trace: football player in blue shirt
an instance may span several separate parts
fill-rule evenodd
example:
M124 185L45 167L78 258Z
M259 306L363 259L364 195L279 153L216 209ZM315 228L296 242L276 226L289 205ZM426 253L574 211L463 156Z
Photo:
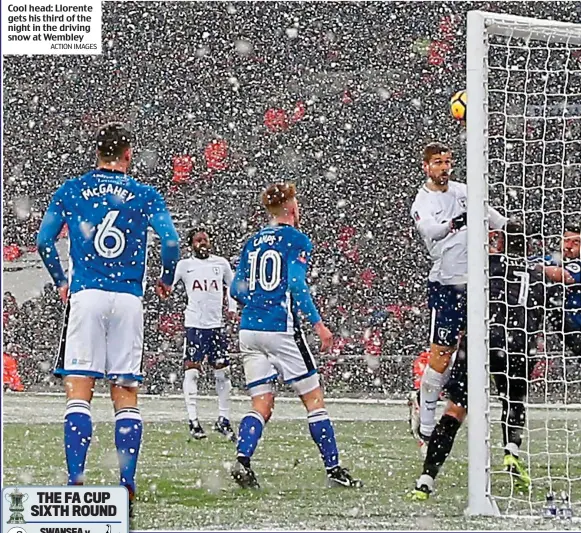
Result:
M321 341L321 351L327 351L332 347L333 335L324 324L313 302L307 282L307 271L312 245L308 237L298 229L299 215L295 186L283 183L270 185L262 195L262 201L272 218L271 223L250 238L244 246L230 294L243 306L240 327L240 348L243 358L246 385L252 399L252 410L241 420L237 447L238 457L232 471L233 478L241 487L258 488L259 484L250 464L266 423L271 417L274 406L274 394L273 383L280 374L285 383L291 384L306 408L310 432L321 454L330 484L351 487L361 486L361 482L352 478L348 471L339 464L339 456L333 426L326 411L315 360L300 329L299 315L305 317L313 326Z
M115 414L115 442L120 462L120 484L128 488L131 510L135 491L135 475L142 434L142 419L137 404L138 383L142 380L143 318L142 298L145 284L148 227L152 227L161 239L162 275L157 285L157 293L162 297L169 295L179 254L179 239L163 198L153 187L141 183L126 174L132 158L132 134L120 124L109 124L99 128L96 141L97 167L84 175L67 180L55 193L44 216L37 240L39 252L67 308L55 374L63 376L67 399L64 427L64 440L69 484L83 484L86 458L92 435L91 402L96 378L107 378L110 382ZM63 271L55 244L58 235L66 223L69 229L70 249L70 267L68 280Z
M565 344L577 357L581 357L581 227L578 221L570 221L565 226L562 242L562 254L563 260L561 265L550 264L544 267L545 274L550 281L565 284L565 298L564 313L559 312L559 316L555 321L555 328L563 331Z

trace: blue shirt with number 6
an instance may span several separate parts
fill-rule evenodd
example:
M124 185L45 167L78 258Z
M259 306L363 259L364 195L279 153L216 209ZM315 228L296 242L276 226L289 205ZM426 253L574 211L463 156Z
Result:
M44 216L37 239L38 251L55 284L59 287L69 282L71 294L87 289L97 289L143 296L146 272L148 227L152 227L161 239L162 281L168 285L172 284L179 255L179 239L170 215L162 197L155 188L141 183L124 173L110 170L95 169L82 176L69 179L56 191ZM63 271L55 245L56 239L66 223L68 227L70 243L70 268L68 281Z
M312 299L307 282L307 272L312 246L310 239L303 233L292 226L281 224L263 228L246 242L240 258L235 277L230 290L231 296L243 306L240 329L245 330L281 332L292 332L299 326L299 314L303 315L312 325L322 320Z

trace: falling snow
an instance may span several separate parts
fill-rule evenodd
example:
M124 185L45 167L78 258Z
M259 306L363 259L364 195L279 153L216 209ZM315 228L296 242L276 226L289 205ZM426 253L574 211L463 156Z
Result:
M421 148L433 139L449 144L455 152L455 178L465 182L465 131L448 116L449 96L465 87L466 10L485 4L400 2L384 3L222 3L104 2L103 7L103 54L98 56L12 56L4 59L4 213L3 238L6 279L4 306L4 351L17 359L23 389L58 391L61 385L50 372L59 341L63 306L40 266L34 245L40 222L51 196L67 177L82 174L94 164L94 137L97 126L113 120L127 123L137 135L132 174L163 193L182 239L182 255L190 253L184 238L193 226L204 225L213 233L217 253L236 264L244 240L266 222L258 192L272 180L289 180L298 184L302 228L314 242L310 282L315 301L336 339L331 353L318 359L328 395L367 398L403 398L412 386L412 361L428 346L429 320L426 298L426 277L431 262L414 230L408 210L422 181ZM525 126L518 100L491 118L491 128L503 126L512 140L491 146L492 165L511 157L515 164L503 174L502 201L497 190L490 196L507 210L548 211L532 219L530 233L555 237L561 230L554 213L579 212L579 195L562 199L562 188L578 189L581 146L579 120L566 131L567 142L552 138L550 145L537 141L535 128L527 123L529 148L517 137ZM178 290L163 303L154 294L154 283L161 267L158 241L153 238L145 297L144 393L165 394L181 392L184 294ZM575 2L491 3L485 9L578 22L580 9ZM533 391L542 402L563 396L559 359L540 370L553 379L550 387ZM212 470L190 484L217 494L225 489L222 470ZM351 519L370 514L364 505L345 504L344 514ZM231 367L234 386L241 389L243 378L238 360ZM510 67L516 74L530 59L519 51ZM34 464L17 477L22 484L35 482ZM103 467L117 468L117 454L103 454ZM526 149L547 158L524 166ZM214 383L205 374L200 381L200 392L211 391ZM239 351L234 327L229 326L231 353ZM414 525L427 529L439 527L429 516ZM91 239L97 228L82 221L82 234ZM181 408L173 406L158 417L173 420ZM579 400L578 364L575 383L566 393ZM61 257L66 257L66 229L57 245ZM563 101L546 102L552 112L563 112ZM579 53L572 82L581 86ZM169 462L178 451L166 448L160 452ZM561 121L548 130L558 136L564 128ZM549 76L540 76L543 85L558 83ZM550 299L558 307L564 300L560 293ZM150 498L156 498L157 484L150 483ZM411 483L417 472L416 464L409 474ZM561 264L558 251L552 259Z

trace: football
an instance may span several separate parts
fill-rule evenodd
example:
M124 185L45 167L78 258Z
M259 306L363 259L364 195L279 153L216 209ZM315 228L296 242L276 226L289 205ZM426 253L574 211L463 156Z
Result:
M462 90L455 93L452 97L450 101L450 111L454 119L461 121L466 121L467 103L467 98L466 91Z

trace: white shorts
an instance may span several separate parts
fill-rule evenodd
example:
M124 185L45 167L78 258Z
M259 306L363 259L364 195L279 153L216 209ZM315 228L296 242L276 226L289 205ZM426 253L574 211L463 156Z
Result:
M61 376L72 375L88 376L98 378L106 378L120 382L142 381L143 328L143 307L141 298L131 294L110 292L96 289L86 289L71 295L67 308L60 346L54 373Z
M272 332L241 330L239 337L247 389L275 381L280 374L285 383L295 383L317 374L317 365L305 339L302 333Z

